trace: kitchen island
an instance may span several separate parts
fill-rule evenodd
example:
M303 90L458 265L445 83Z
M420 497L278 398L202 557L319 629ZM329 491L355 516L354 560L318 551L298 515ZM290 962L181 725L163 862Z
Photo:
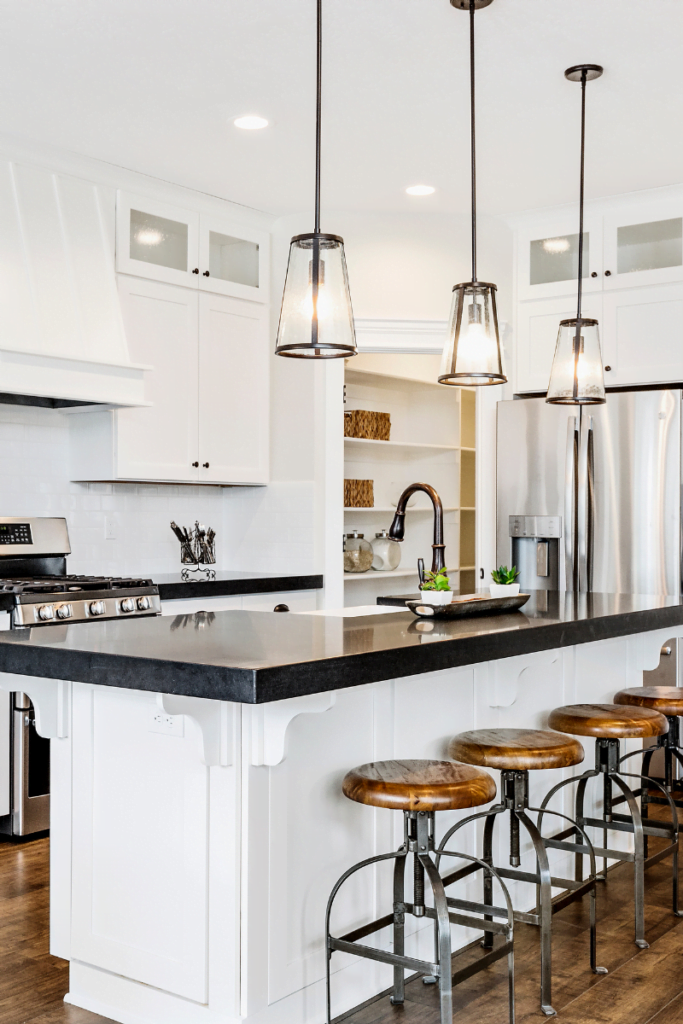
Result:
M564 703L610 701L617 689L642 684L642 671L656 667L663 642L683 634L683 604L670 597L536 593L520 613L442 622L418 619L401 609L356 617L235 611L16 630L0 634L0 686L27 692L34 700L38 730L52 739L52 953L70 960L70 1002L126 1024L235 1024L244 1019L262 1024L321 1024L324 1018L323 913L329 889L346 866L400 844L401 816L355 804L341 796L341 781L348 768L373 759L443 757L451 735L466 728L546 726L548 711ZM377 869L356 876L339 899L334 926L339 935L389 911L391 904L390 874ZM335 953L333 980L334 1013L341 1013L390 985L391 968ZM408 955L428 955L431 939L429 926L415 919ZM532 803L563 774L532 772ZM534 891L520 884L513 894L522 910L533 906ZM464 852L474 853L474 831L461 835ZM470 933L454 928L455 949L470 940ZM555 850L558 875L569 870L565 855ZM462 882L462 892L479 899L476 883ZM458 814L443 814L437 824L444 829ZM499 858L506 856L508 837L501 832Z

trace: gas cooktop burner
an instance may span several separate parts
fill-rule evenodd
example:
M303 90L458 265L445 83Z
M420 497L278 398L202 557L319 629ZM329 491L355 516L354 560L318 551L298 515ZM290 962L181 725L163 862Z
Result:
M153 586L153 581L149 579L81 576L77 575L50 575L39 577L38 576L0 579L0 593L25 594L54 594L71 593L75 594L84 591L118 590Z

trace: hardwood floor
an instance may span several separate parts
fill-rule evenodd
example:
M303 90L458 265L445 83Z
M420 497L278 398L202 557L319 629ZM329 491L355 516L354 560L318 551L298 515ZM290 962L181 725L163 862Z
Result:
M588 901L565 908L554 918L554 1005L563 1024L683 1024L683 920L672 915L670 861L662 861L647 872L646 921L650 949L638 951L633 943L631 868L625 864L610 872L608 884L599 888L598 962L610 970L606 976L592 976L588 966ZM48 953L48 840L42 839L19 846L0 842L0 1024L115 1024L106 1018L62 1003L68 986L67 964ZM504 960L455 989L454 1024L503 1024L507 1021ZM438 999L434 986L425 987L419 978L406 986L406 1005L394 1008L384 996L343 1017L344 1024L439 1024ZM518 924L516 935L517 1024L543 1020L538 1004L538 931L534 928ZM472 949L459 958L459 966L479 953Z
M41 839L34 842L17 845L6 842L0 844L0 1024L114 1024L100 1016L64 1004L63 998L68 989L68 963L48 953L49 939L49 840Z

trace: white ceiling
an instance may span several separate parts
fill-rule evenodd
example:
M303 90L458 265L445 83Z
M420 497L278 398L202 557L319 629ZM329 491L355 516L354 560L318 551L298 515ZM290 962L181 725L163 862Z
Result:
M315 0L0 0L0 130L75 151L279 214L310 208L312 187ZM573 201L577 194L580 88L565 81L562 71L572 63L603 63L606 75L588 87L587 195L599 196L683 181L683 0L497 0L477 15L480 206L490 214ZM452 212L469 208L467 15L452 8L447 0L324 0L325 38L324 95L324 206L349 211ZM268 116L273 125L261 132L238 131L229 119L245 112ZM404 195L406 185L425 182L438 187L435 196L419 200Z

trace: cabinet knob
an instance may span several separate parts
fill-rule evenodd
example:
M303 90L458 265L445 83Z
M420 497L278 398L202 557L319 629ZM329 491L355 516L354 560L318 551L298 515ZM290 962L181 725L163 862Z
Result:
M207 270L203 272L203 276L208 277L210 276L210 272L211 271Z
M590 278L597 278L598 275L596 271L593 271L590 276L592 277Z
M203 468L209 468L209 462L206 462L202 464L203 466Z
M610 372L612 368L611 367L610 365L606 365L604 369L605 369L606 372Z
M198 468L199 467L199 463L200 462L196 461L191 464L194 468Z
M290 611L288 604L279 604L274 607L273 611L281 613Z
M607 277L611 276L611 272L610 270L606 270L605 272L605 276Z
M194 268L192 271L193 274L198 275L199 273L199 268Z

